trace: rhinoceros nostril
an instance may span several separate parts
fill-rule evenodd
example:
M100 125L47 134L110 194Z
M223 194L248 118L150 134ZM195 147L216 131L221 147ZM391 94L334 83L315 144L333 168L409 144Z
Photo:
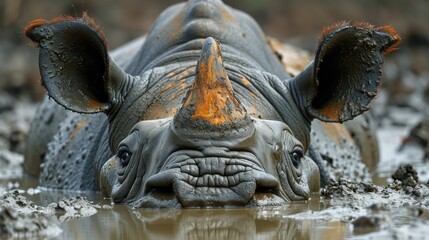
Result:
M260 173L253 176L255 177L256 187L255 193L268 193L279 194L280 188L279 182L273 175L265 173Z
M146 194L156 189L163 192L173 192L172 185L173 187L173 182L176 177L175 176L176 171L177 173L177 169L170 169L161 172L152 176L148 179L144 188L144 193Z
M148 192L159 197L166 196L174 195L174 191L172 186L168 186L166 187L155 187L148 189Z

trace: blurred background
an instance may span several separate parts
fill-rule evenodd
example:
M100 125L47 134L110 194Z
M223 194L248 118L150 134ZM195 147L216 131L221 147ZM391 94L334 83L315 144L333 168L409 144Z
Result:
M384 116L391 114L390 121L397 125L416 124L418 120L409 124L409 118L390 110L385 106L393 106L397 108L407 108L410 116L417 114L428 116L429 87L428 89L429 69L429 0L423 0L362 0L358 1L346 0L339 1L329 0L269 0L265 1L253 0L225 0L224 2L248 13L257 20L266 34L313 52L322 28L342 20L366 21L377 26L390 25L398 31L403 38L400 50L386 57L384 66L383 89L380 93L375 115ZM38 70L38 52L23 34L24 27L31 21L38 18L49 19L63 15L80 16L84 10L100 25L109 41L108 48L111 50L127 42L148 32L155 19L165 7L180 1L166 0L53 0L0 0L0 149L8 149L17 153L22 153L23 145L29 122L36 108L34 104L44 96L44 91L40 86L40 76Z
M109 0L0 0L0 91L3 96L5 90L15 91L26 90L31 90L30 96L39 99L42 90L33 84L38 83L37 56L37 51L30 47L30 43L23 35L23 29L30 21L38 18L49 19L62 15L81 16L82 11L87 11L101 27L109 40L109 49L113 49L147 32L160 12L170 5L181 1L173 0L124 0L120 1ZM323 27L341 20L349 20L366 21L377 26L392 25L405 39L400 49L417 48L421 54L417 54L412 62L407 63L417 75L427 66L429 39L429 0L415 0L411 1L401 0L363 0L359 1L345 0L341 1L331 0L320 1L316 0L225 0L224 2L248 13L258 21L267 35L273 36L313 52L317 38ZM20 89L28 84L35 88L25 89Z

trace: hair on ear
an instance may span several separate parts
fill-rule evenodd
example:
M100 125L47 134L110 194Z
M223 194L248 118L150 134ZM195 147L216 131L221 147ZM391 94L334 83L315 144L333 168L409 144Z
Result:
M400 45L401 41L401 37L393 27L389 26L376 27L373 25L366 22L360 21L341 21L331 25L323 28L322 33L318 40L319 45L320 44L324 38L331 34L333 32L344 27L350 27L350 26L368 30L382 32L390 35L392 43L384 48L385 49L381 49L381 53L384 55L388 54L398 49L399 44Z
M29 37L30 32L35 28L40 26L47 25L57 24L58 23L70 21L78 21L86 24L94 30L100 37L105 45L107 45L108 41L104 34L99 25L95 23L94 19L89 16L87 12L84 11L81 18L77 18L70 16L62 16L54 18L48 21L49 20L41 19L36 19L32 21L24 28L24 32L25 36ZM34 41L33 42L37 44L39 43L35 41Z
M384 55L397 49L401 39L397 32L389 26L377 28L370 24L363 22L351 22L343 21L325 28L319 40L319 45L316 52L315 60L301 73L292 80L291 84L294 94L295 102L299 103L302 110L310 118L328 122L343 122L354 118L369 109L370 102L376 95L381 79L382 64Z

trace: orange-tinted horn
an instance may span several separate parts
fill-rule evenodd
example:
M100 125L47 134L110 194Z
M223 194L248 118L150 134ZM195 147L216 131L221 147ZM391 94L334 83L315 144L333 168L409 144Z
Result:
M195 81L185 97L182 106L176 114L174 121L174 127L177 129L188 129L203 130L212 132L219 131L225 131L226 128L231 129L243 130L251 126L253 127L252 121L244 108L235 97L233 88L223 64L220 45L215 39L210 37L206 39L202 49L200 58L197 65Z

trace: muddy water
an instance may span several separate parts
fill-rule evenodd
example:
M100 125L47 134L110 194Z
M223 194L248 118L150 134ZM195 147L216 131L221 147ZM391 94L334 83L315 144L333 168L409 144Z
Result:
M66 220L59 224L63 231L57 239L186 239L336 239L340 239L350 235L351 233L347 224L338 220L329 221L317 219L300 219L289 217L297 213L316 212L326 208L317 195L313 195L310 201L292 203L282 207L271 208L229 209L199 209L165 210L133 209L123 205L112 205L110 200L104 198L98 193L79 193L43 191L34 195L23 194L39 206L45 206L52 202L56 202L65 197L71 197L79 195L86 197L95 204L113 207L98 209L98 213L89 217ZM9 183L19 184L18 188L23 190L37 187L37 180L20 180L14 181L1 181L0 185L5 187Z
M133 209L123 205L112 205L110 199L105 199L98 193L78 193L43 191L35 195L23 194L38 205L45 206L53 202L57 202L61 199L73 197L79 195L85 197L93 203L102 206L94 216L61 220L60 226L63 232L55 239L305 239L333 239L356 238L360 240L364 233L380 231L380 229L366 229L362 232L354 230L350 221L356 215L362 215L358 209L349 208L345 209L329 207L327 203L317 195L312 195L309 201L290 203L281 207L275 207L240 209L197 209L167 210ZM37 180L20 180L15 181L5 180L0 181L0 187L7 188L18 188L24 190L37 187ZM389 218L395 218L402 225L409 224L415 218L411 210L405 208L400 211L394 211ZM425 211L422 218L429 219L429 214Z
M309 211L311 207L319 208L317 201L313 201L314 204L299 203L280 209L196 209L174 210L144 210L130 209L124 206L116 206L111 210L102 210L97 214L89 218L74 220L63 224L64 236L76 239L87 239L95 237L101 239L132 239L138 237L142 239L315 239L332 239L332 233L338 237L344 236L346 226L339 222L322 222L303 220L285 219L281 216L302 211Z

